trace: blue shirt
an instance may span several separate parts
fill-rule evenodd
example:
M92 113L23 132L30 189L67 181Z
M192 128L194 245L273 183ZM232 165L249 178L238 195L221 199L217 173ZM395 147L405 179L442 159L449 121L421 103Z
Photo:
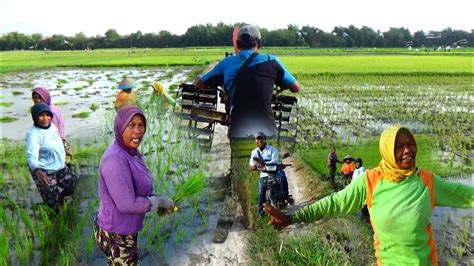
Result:
M241 67L254 51L250 49L239 52L239 54L225 58L210 71L201 78L202 82L209 86L219 86L223 85L227 93L228 99L226 110L230 115L229 132L229 137L234 138L247 137L257 131L262 131L271 136L275 135L276 131L275 122L272 106L272 93L274 85L285 88L289 87L297 81L274 55L257 54L252 60L246 68L242 70L242 74L236 81L236 77Z
M241 50L238 54L231 56L225 58L221 61L210 71L201 77L201 81L207 84L208 81L213 77L218 76L223 79L223 84L229 98L229 103L232 103L232 97L234 93L234 89L232 85L233 80L240 68L244 63L247 59L254 51L250 49L245 50ZM276 56L272 55L261 54L259 53L252 61L247 67L250 67L272 60L276 61L284 71L282 83L283 87L287 87L294 83L296 80L289 72L284 65Z

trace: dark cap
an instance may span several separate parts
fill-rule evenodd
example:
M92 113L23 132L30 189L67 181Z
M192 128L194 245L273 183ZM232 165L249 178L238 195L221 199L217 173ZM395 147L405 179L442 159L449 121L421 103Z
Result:
M362 159L360 158L356 158L355 161L355 163L359 162L362 166Z
M256 133L255 138L261 137L265 139L266 139L266 137L265 133L264 133L260 131Z
M238 41L248 41L248 40L252 41L256 41L261 39L261 35L259 30L256 26L252 25L246 25L242 27L241 27L238 34ZM250 36L249 37L249 39L243 38L242 37L246 35Z

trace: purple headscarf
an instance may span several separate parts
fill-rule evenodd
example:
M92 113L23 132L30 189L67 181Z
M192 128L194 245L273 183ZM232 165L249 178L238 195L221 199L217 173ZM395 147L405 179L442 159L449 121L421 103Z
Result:
M34 92L35 93L39 94L40 96L47 105L51 105L51 99L49 91L46 88L42 87L37 87L33 89L32 96Z
M58 129L60 135L64 140L65 136L65 131L64 122L60 111L58 107L57 107L51 103L51 97L49 92L47 88L41 87L37 87L33 89L32 94L37 93L49 107L54 115L51 121Z
M145 126L145 133L146 131L146 118L143 112L137 107L133 105L127 105L118 110L115 118L114 125L115 142L123 149L127 151L131 156L139 155L138 149L131 149L127 147L123 141L123 134L126 128L134 116L138 114L143 118Z

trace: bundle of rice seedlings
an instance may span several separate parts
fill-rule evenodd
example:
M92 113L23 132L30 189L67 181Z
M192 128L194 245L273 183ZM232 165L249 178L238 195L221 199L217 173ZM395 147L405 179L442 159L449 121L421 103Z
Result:
M202 191L204 187L205 182L204 179L204 174L201 172L197 173L195 173L188 178L177 190L175 195L172 198L175 203L176 204L181 201L185 198L191 197L196 195Z

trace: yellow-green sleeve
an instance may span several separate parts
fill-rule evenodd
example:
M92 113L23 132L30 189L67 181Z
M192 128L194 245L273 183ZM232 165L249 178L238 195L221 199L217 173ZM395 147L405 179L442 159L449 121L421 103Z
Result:
M293 223L306 222L312 222L321 219L321 218L354 213L359 210L364 206L366 199L366 176L364 172L364 175L360 175L357 179L344 189L336 193L334 193L318 201L299 210L291 216L291 220Z
M434 176L433 187L434 185L435 203L436 206L446 206L458 208L474 208L474 187L469 185L454 181L449 181L438 176Z

